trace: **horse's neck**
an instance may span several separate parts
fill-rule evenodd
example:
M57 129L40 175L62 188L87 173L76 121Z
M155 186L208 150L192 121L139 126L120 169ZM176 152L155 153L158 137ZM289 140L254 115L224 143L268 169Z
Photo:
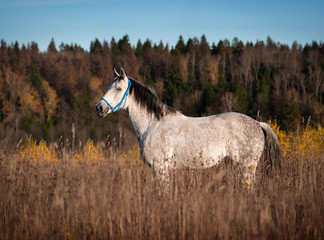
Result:
M148 111L139 105L131 95L130 98L130 103L127 110L129 117L131 123L134 129L138 139L141 139L147 130L150 126L156 119L154 115L155 114L148 113Z

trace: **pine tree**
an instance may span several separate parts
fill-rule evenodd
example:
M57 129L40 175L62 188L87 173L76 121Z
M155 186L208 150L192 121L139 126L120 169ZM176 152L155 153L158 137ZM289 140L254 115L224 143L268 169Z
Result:
M52 38L50 44L49 44L47 52L50 53L54 53L55 54L59 51L57 51L55 43L54 38Z
M90 49L90 53L101 52L103 48L102 49L102 45L98 39L96 38L95 40L91 42Z

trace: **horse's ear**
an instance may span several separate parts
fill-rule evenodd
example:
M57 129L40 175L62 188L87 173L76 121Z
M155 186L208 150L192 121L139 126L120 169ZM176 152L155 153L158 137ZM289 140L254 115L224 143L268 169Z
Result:
M119 77L119 75L115 68L114 69L114 78Z
M120 71L121 74L119 75L124 79L126 76L126 74L123 68L121 68Z

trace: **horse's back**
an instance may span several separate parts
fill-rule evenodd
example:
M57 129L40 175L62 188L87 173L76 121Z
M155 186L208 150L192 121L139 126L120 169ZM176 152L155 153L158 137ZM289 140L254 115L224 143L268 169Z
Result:
M248 116L238 113L233 112L229 112L211 116L198 118L188 118L189 125L192 125L193 129L200 130L206 134L210 134L216 139L220 141L226 140L231 142L236 141L244 142L245 141L249 141L257 139L259 140L264 138L259 122L255 120Z

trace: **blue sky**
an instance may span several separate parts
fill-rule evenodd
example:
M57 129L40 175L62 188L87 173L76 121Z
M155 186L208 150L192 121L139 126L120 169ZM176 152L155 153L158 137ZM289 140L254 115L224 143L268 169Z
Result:
M257 0L229 0L225 1L183 0L146 1L134 0L0 0L0 39L4 39L8 43L18 41L20 45L35 41L42 51L46 50L52 37L53 37L57 46L62 42L67 43L77 43L88 51L91 41L97 38L101 41L105 40L110 41L113 36L117 41L126 34L128 34L131 44L135 46L139 38L143 41L150 39L154 44L162 41L173 47L181 34L186 42L189 37L200 37L205 34L208 42L211 43L226 39L232 40L235 36L244 42L251 41L266 40L269 35L274 41L290 45L295 41L303 45L313 41L324 42L324 0L318 0L280 0L269 1Z

